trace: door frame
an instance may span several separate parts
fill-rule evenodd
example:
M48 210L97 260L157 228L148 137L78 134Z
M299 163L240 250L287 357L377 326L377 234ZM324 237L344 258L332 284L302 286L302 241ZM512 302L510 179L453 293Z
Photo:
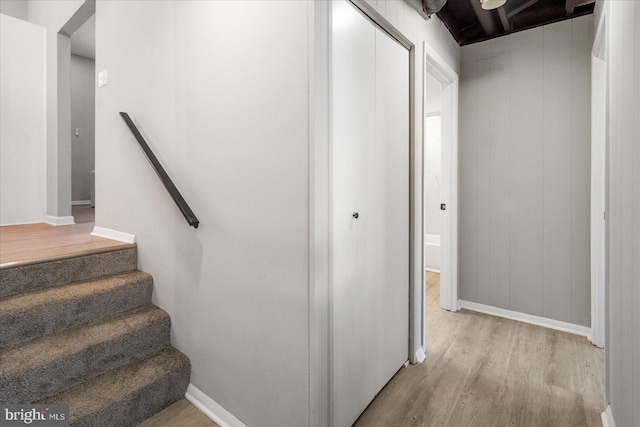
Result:
M332 182L331 149L332 137L331 108L332 2L308 2L309 16L313 16L309 36L309 50L314 53L310 56L309 161L309 358L310 362L309 425L318 426L329 426L333 420L332 345L332 248ZM417 109L415 91L415 56L416 46L364 0L347 0L377 26L409 50L409 167L410 171L409 266L409 345L407 359L414 363L420 362L416 358L416 347L424 354L423 314L424 296L421 291L424 280L423 255L422 177L415 172L422 164L422 160L416 158L416 138L415 134L416 110L422 115L422 109Z
M71 211L72 202L71 183L71 81L70 73L71 67L71 35L77 31L88 19L96 13L96 0L85 0L55 35L55 59L47 67L48 72L55 70L57 77L56 83L47 91L52 100L48 108L49 112L54 110L55 114L47 114L47 124L50 129L47 133L47 151L46 214L43 222L57 226L75 224Z
M606 282L607 278L606 263L607 234L606 229L607 171L607 120L608 102L607 69L606 63L607 47L606 39L607 19L606 8L604 8L600 19L598 23L593 45L591 61L592 71L592 87L591 180L591 335L589 339L593 344L601 348L605 346L606 335L605 331L606 313L605 309L606 295Z
M440 279L440 307L450 311L458 311L458 106L459 76L435 50L428 43L423 42L424 58L423 56L424 72L423 83L428 73L442 83L441 102L442 138L441 142L443 187L442 192L443 198L442 203L446 203L446 209L443 216L443 224L440 248L441 256ZM424 301L420 320L424 326L425 314ZM423 109L426 109L426 90L423 90ZM426 264L423 256L422 261L422 270L426 270ZM423 285L421 291L424 300L425 289ZM423 346L425 339L423 333ZM425 83L422 88L427 88ZM424 222L424 210L422 218Z

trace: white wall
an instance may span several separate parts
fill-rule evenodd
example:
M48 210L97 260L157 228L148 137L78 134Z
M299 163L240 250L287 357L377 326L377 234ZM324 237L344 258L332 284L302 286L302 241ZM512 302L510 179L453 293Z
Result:
M45 36L43 28L5 15L0 15L0 225L42 222L45 214L45 139L46 135L45 112Z
M71 161L72 179L72 201L87 201L91 199L91 192L95 155L95 60L76 55L71 55L71 125L72 157ZM78 129L78 135L74 132Z
M545 26L462 48L460 112L460 245L459 291L461 299L585 326L590 325L590 232L590 59L592 26L591 15Z
M442 130L441 115L426 117L425 124L425 171L424 175L425 179L425 233L439 236L441 233L441 215L440 204L442 201L442 167L441 142Z
M108 69L109 85L97 90L96 135L97 225L137 234L140 268L155 275L154 301L171 314L173 343L192 359L192 383L247 425L284 426L305 426L309 418L308 164L309 6L308 2L210 2L131 1L97 3L96 70ZM189 228L117 112L129 112L199 218L200 228Z
M440 113L442 108L442 84L434 77L430 74L426 72L425 79L425 114L430 115L428 114Z
M0 14L11 16L18 19L25 20L26 22L28 15L28 7L27 9L28 1L26 0L0 0Z
M609 235L608 291L607 295L608 313L606 356L608 367L608 396L616 426L635 426L640 418L640 306L640 77L640 3L634 0L598 2L600 12L605 11L608 44L607 61L609 81L609 102L608 139L610 152L609 209L607 214Z
M440 204L442 201L442 168L441 139L442 133L440 112L441 114L442 96L442 90L441 83L429 74L426 74L426 85L425 114L428 116L425 121L425 140L424 144L425 156L424 160L425 198L424 202L425 216L425 234L429 235L440 236L441 232L441 215Z

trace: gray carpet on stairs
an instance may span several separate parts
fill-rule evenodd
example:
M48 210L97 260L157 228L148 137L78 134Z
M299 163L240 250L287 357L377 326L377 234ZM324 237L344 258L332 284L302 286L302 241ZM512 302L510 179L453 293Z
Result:
M166 312L151 304L152 280L150 275L136 270L137 258L136 247L78 257L0 269L0 395L0 403L29 403L42 402L70 405L71 425L96 427L133 426L184 397L190 376L190 363L188 358L170 345L171 320Z

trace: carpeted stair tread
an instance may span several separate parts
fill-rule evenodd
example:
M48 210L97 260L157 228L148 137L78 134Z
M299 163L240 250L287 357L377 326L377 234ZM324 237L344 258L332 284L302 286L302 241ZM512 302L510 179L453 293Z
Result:
M137 266L137 248L122 249L62 259L24 265L12 266L0 269L0 299L45 288L64 285L71 283L95 279L136 270Z
M0 351L0 401L20 403L31 402L59 393L82 382L131 362L139 360L170 346L170 317L166 312L154 306L150 305L133 311L95 323L49 336Z
M134 272L51 288L14 296L0 301L0 328L3 332L0 336L0 349L49 334L86 324L149 304L151 300L152 288L152 276L141 271Z
M74 427L109 427L114 426L123 427L134 426L174 402L184 397L184 393L189 383L190 363L187 357L173 347L159 352L144 360L130 364L100 376L58 395L45 399L43 403L56 404L65 404L70 406L70 425Z

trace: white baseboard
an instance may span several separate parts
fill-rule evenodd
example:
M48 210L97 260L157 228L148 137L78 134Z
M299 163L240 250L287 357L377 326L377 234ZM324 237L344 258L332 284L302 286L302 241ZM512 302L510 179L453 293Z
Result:
M424 347L420 347L420 348L415 354L416 363L419 364L423 362L426 358L425 350Z
M80 200L76 201L73 201L71 202L72 206L81 205L87 205L91 204L91 200Z
M135 243L136 241L135 235L106 228L98 226L95 226L91 234L93 236L100 237L131 244Z
M610 406L607 406L606 410L601 414L601 418L603 426L604 427L615 427L615 424L611 408Z
M40 224L43 222L41 221L35 221L31 222L27 222L9 223L1 223L0 221L0 226L4 227L5 226L14 226L21 225L36 224Z
M50 225L57 226L71 225L75 224L75 221L73 216L56 217L56 216L49 215L45 215L44 220L44 222Z
M533 315L509 310L491 306L463 300L458 300L458 309L465 309L518 321L548 328L586 337L590 340L591 334L591 329L587 327Z
M239 420L232 414L192 384L189 384L185 397L195 406L221 427L246 427L246 425Z

